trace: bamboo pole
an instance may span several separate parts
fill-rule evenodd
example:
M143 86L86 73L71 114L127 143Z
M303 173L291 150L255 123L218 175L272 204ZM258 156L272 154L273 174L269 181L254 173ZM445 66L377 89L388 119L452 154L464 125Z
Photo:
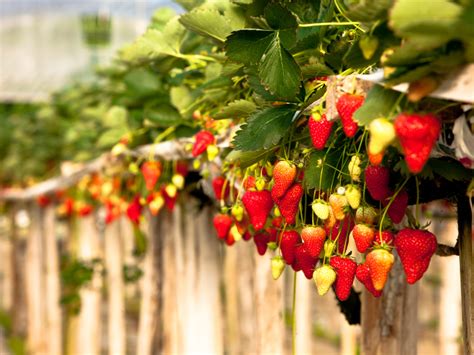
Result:
M44 251L43 238L43 222L44 214L41 208L35 204L30 205L30 216L31 222L28 236L26 258L24 268L25 267L27 315L28 322L27 325L27 348L29 353L34 354L43 354L47 352L45 325L46 324L45 303L45 288L43 264L43 260L42 256Z
M101 353L102 327L101 313L102 309L101 304L102 300L101 296L102 282L102 278L99 271L95 270L93 277L89 284L80 290L81 308L77 321L76 350L75 354L97 355ZM83 218L78 219L78 258L83 261L90 262L94 259L102 257L101 248L100 237L96 226L95 213Z
M58 355L62 354L62 316L60 304L61 291L59 269L59 259L58 248L56 240L55 225L55 213L54 206L49 206L44 209L44 250L46 273L46 301L45 301L47 341L48 347L48 354L53 355Z
M126 351L125 307L125 296L123 274L122 270L123 264L123 255L122 236L120 226L120 221L115 221L106 227L105 232L105 247L104 249L107 281L108 311L107 313L108 317L107 326L108 324L108 353L111 355L124 355Z

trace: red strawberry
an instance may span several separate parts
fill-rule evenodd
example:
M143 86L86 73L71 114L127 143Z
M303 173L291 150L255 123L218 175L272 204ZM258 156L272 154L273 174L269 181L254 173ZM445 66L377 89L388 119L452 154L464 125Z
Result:
M178 195L170 196L168 193L165 185L162 185L161 189L160 190L165 201L165 205L166 207L169 211L173 211L175 206L175 205Z
M51 202L51 198L49 196L45 195L39 195L36 200L38 205L41 207L45 207L49 205Z
M157 161L147 161L143 163L141 167L141 171L145 181L146 189L149 191L153 190L154 187L156 183L159 179L161 175L162 170L162 166L161 162Z
M348 94L343 94L338 100L336 104L336 108L338 112L341 119L343 130L347 137L352 138L355 134L357 132L358 126L357 122L354 120L353 116L354 112L360 108L364 101L364 97L360 95Z
M235 239L232 233L228 233L224 240L225 240L225 242L228 246L232 246L235 242Z
M295 258L292 266L302 270L304 274L307 279L312 279L313 274L317 259L312 257L306 250L302 244L298 244L295 249Z
M281 200L277 200L277 204L283 217L288 224L294 224L296 216L299 210L299 204L302 197L304 191L301 184L297 183L290 187Z
M279 234L277 229L273 228L267 228L266 231L268 233L269 237L269 242L272 242L277 243Z
M266 190L261 191L246 191L242 197L242 201L245 207L250 218L251 223L256 230L261 230L264 226L267 218L270 212L273 207L273 201L270 192Z
M244 190L249 191L247 190L254 189L255 189L255 184L256 180L255 177L251 176L248 176L243 182L243 184Z
M271 192L273 198L275 202L282 197L292 184L296 177L297 170L295 165L285 160L280 160L275 166L273 172L274 185Z
M331 133L332 128L334 121L328 121L325 114L319 115L314 114L310 116L308 122L308 126L312 143L315 149L322 150L325 146L328 139Z
M341 221L337 221L332 228L325 228L327 234L331 240L336 240L337 237L338 245L338 252L342 254L345 250L347 237L349 231L353 229L354 225L352 218L348 217Z
M409 197L407 191L403 189L395 198L390 206L388 210L388 214L393 223L397 224L401 222L405 214L408 205L408 201ZM385 206L388 204L390 199L389 198L384 201Z
M212 184L215 196L217 200L221 200L227 198L229 194L229 184L226 179L222 176L220 176L213 179ZM224 188L224 184L225 186L225 191Z
M264 255L266 252L267 248L267 244L269 241L269 235L265 232L259 232L254 235L254 241L257 248L257 253L258 251L259 255Z
M357 267L356 273L356 277L366 288L374 297L379 297L382 295L382 291L379 291L375 289L371 279L370 274L369 268L365 263L363 264L359 264Z
M372 244L374 240L375 236L375 230L371 227L367 225L361 224L356 224L352 231L352 234L358 251L364 254Z
M375 166L369 165L365 171L365 179L367 188L372 198L379 201L383 200L393 194L389 187L390 171L388 168L383 167L379 166Z
M423 276L429 265L431 258L435 252L437 247L436 237L431 233L429 231L405 228L396 235L394 243L407 277L407 281L409 284L413 284Z
M407 165L411 172L417 174L422 170L440 133L441 127L440 120L435 116L431 114L421 115L417 114L401 113L396 119L394 124L396 133L400 141Z
M195 141L192 150L192 156L195 157L199 156L201 154L206 151L207 147L215 142L215 138L213 134L211 132L203 130L203 131L198 132L195 136Z
M231 227L232 223L232 218L229 216L221 213L214 216L213 221L214 227L217 233L218 238L223 239L227 236Z
M128 217L134 224L138 225L140 220L141 210L142 212L142 206L140 203L140 196L138 195L134 197L133 201L129 204L127 209L126 212Z
M339 256L335 256L330 259L330 264L334 269L337 275L335 283L335 290L337 298L341 301L347 300L350 294L356 271L357 267L357 263L353 260L349 258Z
M326 231L322 227L318 226L307 226L302 229L301 233L301 237L304 243L303 246L312 258L318 258L324 245L324 242L326 238Z
M282 255L286 263L290 265L294 263L295 257L295 250L297 245L300 241L300 237L297 231L285 231L281 238L280 247Z
M247 241L251 239L252 237L252 236L249 231L244 231L246 232L242 235L242 239L245 241Z
M366 263L370 271L370 275L374 288L379 291L383 289L388 278L388 275L394 263L394 257L391 253L384 249L375 249L368 253L366 259Z
M386 230L381 232L380 234L378 230L375 234L375 238L374 243L377 245L382 245L380 246L387 245L391 245L393 241L393 235L391 231Z
M93 211L93 207L91 204L87 203L78 203L77 210L79 216L83 217L87 216Z

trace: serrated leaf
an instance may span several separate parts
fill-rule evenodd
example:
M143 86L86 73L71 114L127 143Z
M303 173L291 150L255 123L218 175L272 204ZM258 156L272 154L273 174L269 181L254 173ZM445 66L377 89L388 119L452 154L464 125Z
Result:
M389 9L392 6L393 0L362 0L351 6L350 5L346 14L351 20L356 21L367 22L371 22L385 18Z
M296 109L291 105L285 105L287 106L271 107L257 112L248 120L247 124L242 125L240 130L236 134L233 143L236 149L243 151L253 151L263 149L267 149L277 144L287 131L290 126Z
M274 36L274 32L272 31L255 29L245 29L234 32L227 38L225 46L227 57L233 61L241 62L247 64L255 64L259 63L263 55L270 44Z
M207 6L197 8L181 16L179 21L188 29L203 36L208 37L223 43L233 30L243 27L244 23L244 19L239 9L235 5L229 4L223 13L216 8Z
M316 57L312 56L307 60L305 64L301 66L302 74L304 77L309 78L313 78L319 76L323 76L332 75L333 71L321 61Z
M275 29L282 29L297 28L298 24L296 19L294 15L288 10L277 3L270 3L265 7L264 14L266 20L269 26Z
M375 85L368 93L363 105L354 113L354 117L359 124L366 126L374 119L384 117L389 118L389 114L396 111L395 110L394 106L402 94L393 90L384 88L379 85Z
M236 100L231 102L215 115L214 116L215 119L236 118L244 118L248 117L251 113L255 111L256 106L253 102L246 100L240 99L242 100Z
M278 32L276 32L274 37L263 57L259 67L259 75L263 84L269 89L269 91L281 98L289 99L293 99L298 92L301 84L302 76L301 70L291 54L282 46Z
M319 189L328 190L332 187L334 178L338 171L329 166L336 167L340 156L340 151L334 150L328 153L324 150L320 151L314 151L310 156L306 162L304 172L304 178L303 183L306 189L321 188Z

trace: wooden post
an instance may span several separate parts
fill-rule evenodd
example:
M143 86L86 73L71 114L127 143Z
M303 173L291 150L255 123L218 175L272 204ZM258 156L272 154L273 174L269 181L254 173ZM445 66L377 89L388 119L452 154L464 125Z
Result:
M45 326L46 322L45 305L45 289L43 263L43 254L44 250L43 239L43 222L44 214L41 208L37 204L32 204L30 208L30 217L31 221L27 244L27 251L25 263L26 287L27 315L28 322L27 327L27 348L29 353L34 354L46 353L47 351L45 342L46 338Z
M99 355L101 351L101 342L102 338L101 319L101 298L102 278L99 271L95 270L93 278L89 284L80 290L81 304L81 309L77 322L76 350L75 354ZM83 261L91 261L102 256L100 237L96 227L95 212L87 217L83 217L78 220L79 227L78 234L78 258Z
M296 354L312 354L312 322L313 316L311 312L311 299L316 297L313 281L307 279L302 272L299 272L297 278L296 319Z
M54 206L49 206L44 209L44 251L46 274L46 298L45 302L46 310L46 325L48 354L53 355L58 355L62 354L62 314L60 304L61 291L59 269L59 261L58 248L56 240L55 225L55 213Z
M408 285L405 278L399 258L397 257L384 290L384 295L380 298L375 298L364 289L362 295L362 354L373 355L382 355L386 354L397 355L416 355L417 351L417 315L418 285Z
M140 281L141 293L141 299L139 319L139 324L137 338L137 345L136 354L149 355L153 353L153 340L157 325L158 320L157 316L158 308L158 293L157 270L156 263L158 262L157 257L157 239L161 237L158 227L158 220L147 213L147 236L148 244L143 265L143 275Z
M458 213L457 217L458 225L458 241L460 256L461 295L462 303L463 339L464 355L470 355L474 353L474 282L473 261L474 259L472 225L472 212L469 199L465 196L459 196L457 206Z
M284 312L283 291L284 279L282 276L279 280L274 281L271 275L271 266L270 257L263 257L254 252L255 274L255 293L254 297L256 318L256 331L255 335L257 344L256 353L261 354L280 354L284 353L285 346L285 333L283 313ZM290 272L288 266L284 273Z
M124 355L126 351L125 307L125 301L123 273L123 254L122 237L120 227L120 221L115 221L106 227L105 232L105 247L104 249L106 269L108 297L108 351L110 355Z

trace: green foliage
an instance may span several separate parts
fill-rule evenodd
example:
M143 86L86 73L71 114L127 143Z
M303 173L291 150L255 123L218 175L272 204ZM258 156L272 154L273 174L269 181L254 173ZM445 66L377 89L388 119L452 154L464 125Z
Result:
M291 105L283 105L285 106L271 107L257 112L250 117L247 123L243 125L236 135L233 142L236 149L244 151L253 151L261 149L267 149L278 144L290 126L295 114L295 108Z
M337 168L341 152L337 150L328 151L322 150L324 151L314 151L307 160L304 170L304 186L308 189L324 189L326 190L334 187L336 175L338 174Z

